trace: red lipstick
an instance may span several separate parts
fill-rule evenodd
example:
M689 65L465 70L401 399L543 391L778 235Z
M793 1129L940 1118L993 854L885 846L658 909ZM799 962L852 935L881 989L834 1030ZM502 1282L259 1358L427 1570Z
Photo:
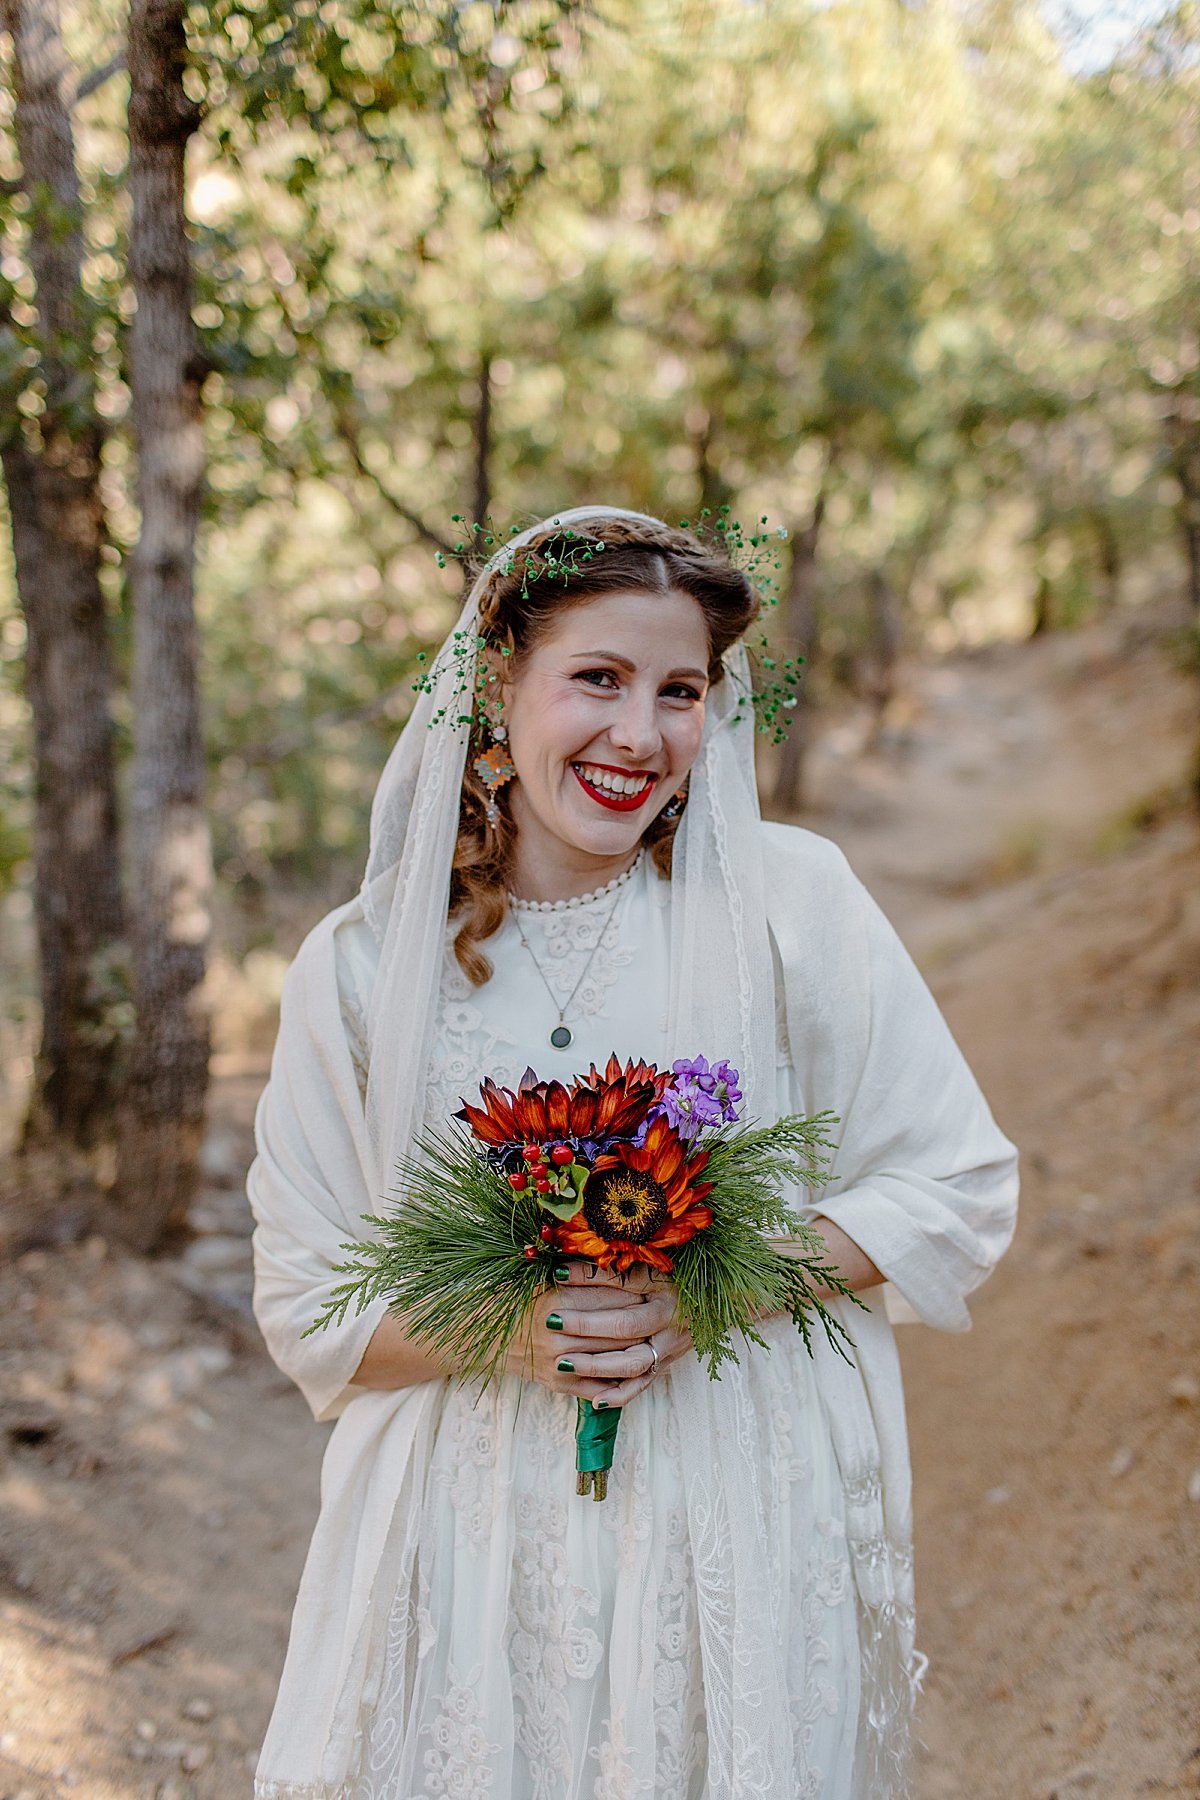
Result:
M646 786L639 793L619 795L594 786L582 775L577 767L572 764L572 771L583 790L595 801L607 809L620 812L632 812L643 806L657 784L657 777L646 771L615 770L611 772L625 775L642 774L647 775ZM608 767L597 763L596 767Z

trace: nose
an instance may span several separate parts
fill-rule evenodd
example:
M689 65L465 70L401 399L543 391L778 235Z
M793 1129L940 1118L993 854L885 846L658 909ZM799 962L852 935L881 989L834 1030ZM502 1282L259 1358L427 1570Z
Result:
M650 692L642 693L631 687L626 692L614 717L610 719L609 734L614 746L634 763L647 763L659 753L663 741L657 715L656 695Z

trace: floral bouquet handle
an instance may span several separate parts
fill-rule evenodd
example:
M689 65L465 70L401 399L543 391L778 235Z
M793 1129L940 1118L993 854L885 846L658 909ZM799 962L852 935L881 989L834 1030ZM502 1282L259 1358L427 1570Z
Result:
M767 1127L737 1129L738 1071L700 1056L663 1071L645 1062L621 1064L615 1056L567 1086L526 1072L515 1092L484 1079L480 1106L465 1104L455 1116L470 1134L427 1134L399 1168L401 1204L387 1218L369 1218L378 1240L345 1245L351 1259L337 1270L351 1278L335 1288L310 1332L341 1322L353 1302L359 1312L382 1293L413 1336L455 1363L460 1379L496 1376L565 1255L589 1260L622 1276L638 1264L668 1275L676 1287L678 1314L713 1379L725 1360L737 1360L731 1339L739 1333L766 1348L755 1322L763 1313L788 1312L811 1353L811 1322L815 1316L833 1346L845 1355L850 1337L819 1291L856 1298L826 1258L823 1240L779 1197L787 1184L810 1188L826 1178L834 1115L789 1116ZM605 1499L621 1414L580 1399L576 1425L577 1492ZM770 1238L791 1239L786 1256Z
M607 1494L608 1473L613 1464L616 1438L621 1416L621 1408L598 1413L590 1400L582 1399L577 1403L576 1444L576 1492L583 1497L590 1492L595 1500L603 1500Z

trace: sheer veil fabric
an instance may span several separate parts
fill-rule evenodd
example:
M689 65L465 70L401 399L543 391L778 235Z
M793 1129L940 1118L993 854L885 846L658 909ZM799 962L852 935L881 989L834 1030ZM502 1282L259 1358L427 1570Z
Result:
M741 1070L747 1116L766 1122L774 1116L775 1013L754 771L754 719L748 703L736 720L738 696L750 689L746 654L740 644L727 655L727 674L710 695L703 740L674 844L669 1019L673 1055L725 1055ZM448 722L464 710L453 697L474 670L473 657L458 648L476 635L477 599L490 571L484 567L455 627L434 668L433 686L402 735L381 780L373 812L364 906L381 952L369 1019L368 1131L384 1170L407 1148L421 1096L411 1072L429 1063L445 913L431 898L448 892L469 727ZM732 1433L719 1433L720 1465L711 1461L710 1382L696 1364L692 1379L674 1383L680 1398L680 1437L695 1465L685 1476L698 1535L696 1569L709 1590L699 1596L701 1614L711 1623L706 1644L706 1693L716 1765L710 1771L712 1793L772 1797L792 1792L789 1712L773 1630L769 1548L764 1536L730 1529L730 1520L766 1519L755 1470ZM556 515L558 525L602 533L617 509L579 508ZM546 522L514 538L501 555L545 532ZM727 1390L719 1416L732 1418L739 1409ZM429 730L429 719L444 706L447 718Z
M601 534L608 519L660 528L659 520L613 508L580 506L513 537L478 575L454 628L434 661L430 694L422 694L381 776L372 811L370 850L362 895L365 914L381 951L369 1022L371 1062L366 1111L370 1136L387 1168L408 1145L422 1097L411 1072L428 1065L445 919L432 897L448 893L469 727L457 722L464 681L469 704L475 665L472 645L478 629L478 600L495 562L558 525ZM712 691L700 755L692 771L688 804L676 833L672 887L671 1021L680 1056L691 1046L722 1044L741 1071L751 1115L767 1120L773 1080L774 1010L755 779L753 716L748 702L735 722L738 696L749 695L746 651L739 644L726 656L727 677ZM712 975L698 983L690 972L703 968Z
M340 1800L356 1727L379 1663L371 1595L407 1576L402 1534L394 1528L428 1457L433 1384L388 1395L346 1387L384 1308L380 1302L342 1330L299 1344L330 1285L339 1242L358 1234L421 1123L422 1076L431 1054L463 769L480 595L491 565L477 579L382 774L372 811L370 856L360 897L315 929L288 976L279 1046L258 1119L259 1154L249 1186L256 1217L256 1312L273 1356L300 1384L318 1417L341 1416L326 1455L321 1512L296 1610L291 1647L255 1790L263 1800ZM966 1328L965 1295L988 1271L1009 1240L1015 1201L1014 1160L912 964L835 849L808 834L761 823L754 769L754 722L744 648L726 655L727 676L713 691L672 858L669 1028L672 1056L726 1056L741 1069L747 1119L775 1117L776 987L781 984L794 1065L806 1106L838 1109L845 1121L835 1180L818 1205L863 1245L920 1318L953 1329ZM778 1800L811 1792L792 1741L764 1472L749 1453L745 1367L728 1365L714 1383L693 1357L672 1367L701 1632L711 1800ZM879 1289L867 1313L842 1308L858 1351L851 1367L818 1343L815 1370L842 1480L859 1613L862 1685L854 1789L837 1800L899 1800L907 1791L908 1722L921 1660L914 1651L908 1467L897 1360ZM364 1113L340 1033L333 936L346 917L364 918L378 947L378 969L365 1011L369 1072ZM603 532L606 520L660 525L645 515L582 506L510 539L500 556L557 526Z

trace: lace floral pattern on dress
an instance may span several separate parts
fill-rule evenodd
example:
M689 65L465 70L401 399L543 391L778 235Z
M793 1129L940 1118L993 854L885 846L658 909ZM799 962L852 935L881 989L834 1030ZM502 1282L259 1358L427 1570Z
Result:
M526 937L560 1007L570 1001L570 1024L603 1018L607 996L633 955L622 939L620 902L611 917L611 886L579 900L541 905L516 902ZM474 1098L480 1080L488 1073L501 1085L516 1086L527 1064L516 1035L485 1006L455 958L449 928L443 961L437 1021L425 1113L425 1125L437 1129L465 1098ZM539 1002L537 974L531 963L530 1005L538 1017L546 1016L546 1036L558 1020L543 989ZM509 923L502 930L512 933L517 955L526 955ZM520 1041L527 1044L529 1033L525 1028Z
M574 1496L574 1400L508 1375L488 1387L449 1383L419 1494L392 1526L403 1540L394 1592L378 1596L350 1766L343 1780L292 1788L260 1786L260 1800L417 1800L422 1794L476 1800L684 1800L775 1800L766 1743L741 1735L719 1678L741 1628L731 1611L738 1538L760 1532L769 1551L766 1605L787 1677L788 1714L763 1727L791 1745L789 1797L850 1800L863 1776L856 1754L861 1655L872 1651L856 1608L855 1560L870 1565L878 1499L857 1486L843 1496L811 1364L786 1320L764 1326L771 1353L754 1350L720 1383L702 1383L714 1470L731 1455L756 1469L756 1518L730 1519L718 1480L684 1491L685 1452L669 1367L623 1418L607 1502L595 1507ZM583 1068L605 1043L660 1059L661 943L655 931L655 885L632 890L598 943L612 898L521 910L521 921L557 991L565 997L595 952L571 1013L581 1026L570 1060ZM426 1120L439 1125L486 1071L514 1082L532 1057L550 1003L515 936L495 939L498 991L472 990L447 947ZM887 1773L869 1791L875 1800L900 1794Z

